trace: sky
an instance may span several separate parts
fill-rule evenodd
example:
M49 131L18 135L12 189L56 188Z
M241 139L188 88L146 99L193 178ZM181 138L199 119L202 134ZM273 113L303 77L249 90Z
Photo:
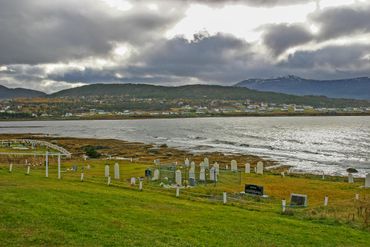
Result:
M248 78L270 78L292 75L315 79L334 79L370 76L370 0L103 0L0 0L0 84L11 88L22 87L51 92L93 83L144 83L161 85L208 84L231 85Z

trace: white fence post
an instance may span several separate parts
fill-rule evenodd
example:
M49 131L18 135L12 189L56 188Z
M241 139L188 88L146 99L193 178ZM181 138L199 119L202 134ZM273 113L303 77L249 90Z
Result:
M359 196L358 192L355 196L355 199L358 200L359 200Z
M13 169L13 164L11 162L9 165L9 172L11 173Z
M27 168L27 173L25 174L29 175L30 173L30 165L28 165Z
M81 173L81 176L80 179L82 183L84 179L84 173Z
M111 178L112 177L108 176L107 181L107 185L110 186L111 184Z
M141 181L139 181L139 190L142 191L143 189L143 182Z
M227 202L227 193L225 192L223 192L223 204L226 204Z
M58 179L61 179L61 157L59 153L58 156Z
M324 205L325 207L328 206L328 196L325 196L324 201Z
M179 197L180 195L180 189L178 185L176 188L176 197Z
M282 212L284 213L286 210L286 201L284 198L282 201Z
M48 151L46 151L45 160L45 175L48 179L49 176L48 163Z

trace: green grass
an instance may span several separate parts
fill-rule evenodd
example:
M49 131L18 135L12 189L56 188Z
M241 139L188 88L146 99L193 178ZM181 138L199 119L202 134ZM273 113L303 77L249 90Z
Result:
M18 170L10 174L4 165L0 170L0 246L370 246L370 232L329 220L304 220L274 212L260 212L217 203L206 203L177 198L170 194L147 191L139 192L136 188L108 186L102 183L79 182L77 178L66 174L64 179L60 181L55 178L55 171L51 170L50 178L43 178L44 170L32 170L31 176L25 176L23 171Z

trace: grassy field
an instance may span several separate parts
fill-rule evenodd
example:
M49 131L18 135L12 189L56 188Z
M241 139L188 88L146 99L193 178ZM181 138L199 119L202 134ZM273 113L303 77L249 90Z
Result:
M131 187L126 179L132 176L142 176L147 164L121 164L121 181L112 181L112 186L107 186L103 177L103 161L90 162L92 167L90 171L85 170L85 182L79 182L79 173L64 171L62 180L57 179L55 166L50 168L49 178L44 178L44 168L32 168L30 176L26 176L24 166L15 167L13 173L9 173L6 165L0 166L0 246L370 246L370 231L357 224L342 221L322 213L319 206L322 202L324 195L329 194L331 203L345 207L352 201L355 193L360 193L362 198L369 198L369 190L359 189L360 183L350 185L341 181L323 181L317 178L281 177L273 175L260 176L252 175L243 175L241 183L212 185L200 186L187 194L185 190L181 192L180 198L176 198L173 190L160 189L155 183L144 183L144 190L140 192L137 186ZM245 204L231 201L225 206L219 201L212 202L192 197L189 193L217 194L223 191L241 191L245 182L263 184L270 197L267 202L259 202L253 199L247 200ZM306 217L313 209L298 210L292 215L284 215L280 213L279 202L283 197L287 197L290 192L308 193L310 205L316 206L318 217ZM64 170L72 164L67 162L64 166Z

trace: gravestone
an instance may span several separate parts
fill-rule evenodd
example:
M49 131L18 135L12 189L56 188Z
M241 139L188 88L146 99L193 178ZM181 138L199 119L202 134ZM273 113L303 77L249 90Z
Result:
M109 165L105 165L105 177L109 177L109 172L110 174L109 169Z
M131 177L130 183L132 184L130 185L136 185L136 178L135 177Z
M177 185L181 186L182 184L182 177L181 170L177 170L175 173L175 181Z
M30 165L28 165L27 168L27 173L25 174L29 175L30 173Z
M196 181L195 178L190 178L189 176L189 185L191 186L195 186L196 185Z
M259 174L263 174L263 170L264 168L262 160L261 162L260 160L257 164L256 173Z
M210 181L215 181L216 183L217 179L217 174L215 166L214 168L213 166L210 170L210 175L209 173L210 177Z
M202 160L202 162L200 162L200 166L199 164L200 168L204 168L205 170L206 166L205 168L205 164Z
M193 160L190 165L190 169L196 170L195 169L195 162Z
M152 179L154 181L159 180L159 177L160 173L158 169L155 169L154 172Z
M154 162L155 165L160 165L160 160L159 159L155 159Z
M348 183L354 183L354 180L353 175L354 174L350 173L348 175Z
M219 174L219 165L216 161L213 166L214 168L215 166L217 177Z
M231 163L231 171L235 172L235 170L236 172L238 168L237 167L237 161L236 160L232 160Z
M117 163L115 163L114 170L114 179L119 180L120 178L120 173L119 164Z
M370 173L368 173L365 178L365 188L370 188Z
M72 169L75 173L78 169L78 166L77 165L73 165L72 168Z
M87 170L90 170L91 168L90 164L87 165Z
M229 169L228 165L226 165L225 168L227 171Z
M13 169L13 165L14 164L10 163L9 168L9 172L11 173Z
M199 180L202 181L206 181L205 169L203 166L200 170Z
M189 167L190 166L190 162L188 158L186 158L184 163L185 165L185 167Z
M246 163L245 166L245 173L248 174L250 173L250 163Z
M291 194L290 202L290 206L294 207L295 206L301 207L305 207L307 206L307 202L308 200L307 195L297 194Z
M247 194L263 196L264 194L264 187L262 186L251 184L245 184L245 193Z
M145 177L151 177L152 173L150 169L146 169L145 172Z
M207 169L209 169L209 159L206 157L205 156L203 163L204 163L204 167Z
M189 179L195 179L193 180L197 179L195 177L195 169L191 168L189 171Z

